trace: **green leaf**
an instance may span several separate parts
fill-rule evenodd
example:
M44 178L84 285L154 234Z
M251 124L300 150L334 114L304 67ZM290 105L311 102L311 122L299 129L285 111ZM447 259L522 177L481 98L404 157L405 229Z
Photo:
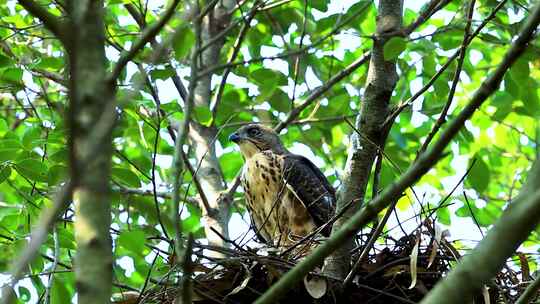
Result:
M140 230L134 230L132 231L123 231L118 238L117 242L117 246L121 247L137 255L141 255L145 247L145 233Z
M530 76L529 62L524 58L520 57L511 67L509 71L512 78L516 83L527 83L527 81Z
M23 286L19 286L18 288L19 298L17 298L21 301L26 303L30 301L31 297L30 291L25 287Z
M11 172L11 167L7 165L3 165L5 166L0 166L0 184L4 182L10 176Z
M123 184L124 184L130 187L136 187L136 188L140 187L140 180L138 176L130 170L128 169L117 167L113 167L111 173L112 171L112 178Z
M41 127L34 127L26 130L25 134L23 135L22 142L23 145L26 149L31 150L36 147L39 142L41 134Z
M6 68L2 74L1 79L2 79L9 82L18 83L22 82L23 72L23 70L19 68Z
M482 159L480 155L476 154L474 157L475 162L470 171L466 179L469 185L471 185L474 189L480 193L483 193L489 185L490 177L490 170L488 166ZM469 165L472 163L472 159L471 162Z
M266 86L282 86L287 85L287 79L285 75L278 71L265 68L261 68L252 72L250 76L255 82L261 85Z
M286 112L289 110L290 104L289 102L290 100L286 93L284 92L280 89L276 89L272 95L268 100L272 108L273 108L281 112Z
M48 173L48 182L49 186L56 185L67 178L68 169L66 166L60 165L54 165L49 168Z
M195 117L199 123L200 123L207 126L211 124L212 118L212 113L208 107L204 106L197 106L199 107L195 107L194 111Z
M44 163L39 160L33 159L28 159L28 158L21 161L17 162L16 167L18 172L31 180L39 182L47 182L48 176L47 171L47 167Z
M68 284L62 279L62 275L58 274L54 274L54 279L53 284L51 290L51 303L71 303L71 296L69 291L66 286Z
M450 225L451 223L451 218L450 213L447 207L437 208L437 218L439 222L445 225Z
M173 39L172 43L174 51L174 55L176 59L181 59L187 56L192 49L195 42L195 36L190 27L184 27L177 31Z
M389 61L394 59L398 57L406 48L407 42L404 38L400 37L393 37L385 43L383 48L384 56L385 61Z
M3 68L9 66L13 64L13 62L9 57L5 56L2 54L0 54L0 68Z
M176 74L176 72L171 68L173 67L168 66L167 68L163 69L155 69L150 72L150 75L153 80L155 80L159 79L164 80L169 78Z

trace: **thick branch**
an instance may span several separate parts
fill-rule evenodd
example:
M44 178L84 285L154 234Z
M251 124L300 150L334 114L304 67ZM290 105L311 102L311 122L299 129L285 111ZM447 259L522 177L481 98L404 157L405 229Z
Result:
M66 46L66 28L63 22L56 16L52 14L33 0L18 0L19 4L24 7L27 11L35 17L39 19L45 26L48 29Z
M384 57L384 45L391 37L387 33L398 33L401 29L402 21L403 1L386 0L379 2L379 10L376 35L373 45L364 96L360 112L356 119L355 128L362 131L363 137L355 133L351 135L351 144L348 150L348 156L343 176L343 183L338 194L337 210L354 200L359 202L334 223L333 231L337 231L361 206L365 196L365 192L374 160L388 132L384 127L384 123L389 111L390 99L398 79L395 60L386 61ZM342 279L349 273L350 258L350 251L353 245L352 237L346 242L325 261L324 273Z
M493 92L498 88L505 73L525 50L528 43L532 38L533 33L540 22L540 13L537 5L531 18L493 74L489 77L475 93L469 103L451 123L429 150L419 156L418 160L393 184L353 216L323 244L316 249L307 257L292 269L260 297L256 302L257 304L272 303L276 301L298 282L311 270L318 265L341 244L351 238L371 219L401 195L405 190L433 167L437 163L446 147L464 124Z

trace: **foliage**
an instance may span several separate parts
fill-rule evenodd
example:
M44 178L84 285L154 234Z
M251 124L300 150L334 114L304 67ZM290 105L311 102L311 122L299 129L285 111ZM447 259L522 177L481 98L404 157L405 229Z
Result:
M114 150L111 186L113 190L111 233L114 241L116 289L123 284L140 290L151 270L151 277L163 277L169 269L169 249L160 225L173 235L170 198L171 165L174 143L167 129L170 122L182 120L184 103L170 80L177 72L187 84L191 54L196 44L195 33L186 18L186 7L181 7L180 11L157 37L160 42L171 41L171 46L156 63L152 58L154 47L148 43L120 75L117 97L119 102L117 124L113 134ZM226 138L237 127L248 120L273 125L281 121L313 91L371 49L375 27L376 6L368 1L360 1L340 12L328 8L340 1L309 1L306 9L303 1L289 1L259 12L254 17L232 69L215 112L205 107L195 107L192 118L200 124L219 128L217 144L222 172L228 183L232 183L242 164L241 155ZM32 227L38 222L40 213L50 207L52 194L66 181L69 171L67 104L66 57L59 41L15 1L0 0L0 150L0 273L7 274L10 264L25 243ZM399 204L399 211L424 217L435 207L438 222L451 227L460 217L469 219L470 229L485 229L494 222L525 180L524 176L537 150L538 119L540 114L540 44L536 39L504 79L503 86L460 132L439 164L429 172ZM353 132L345 120L354 118L360 106L369 65L365 64L325 92L323 96L308 106L282 134L284 145L305 153L304 145L310 149L332 183L337 186L347 155L348 135ZM462 43L467 1L453 1L407 38L392 38L385 47L385 59L397 58L399 81L391 101L397 104L410 98L435 75ZM379 190L389 185L410 165L446 103L456 65L455 61L412 106L400 114L389 135L381 170ZM449 119L461 108L499 62L521 26L521 21L532 1L510 1L472 42L468 48ZM71 272L71 255L76 249L73 232L73 211L69 208L57 224L60 249L55 253L52 233L39 250L40 256L30 265L29 282L17 290L20 302L32 302L45 291L45 278L55 254L60 260L52 290L52 297L62 303L69 302L75 292L74 276ZM124 5L137 1L107 0L106 5L107 56L111 69L121 52L130 48L142 31ZM196 238L205 238L199 205L187 199L182 214L182 231L194 233ZM237 24L228 34L220 56L220 64L226 64L245 16L253 4L248 0L232 17ZM473 29L495 8L496 0L477 1ZM160 1L149 1L150 9L142 11L147 24L154 23L165 8ZM197 190L190 174L186 172L181 187L184 197L197 198ZM419 15L419 7L405 9L404 25L412 23ZM235 196L233 214L246 212L240 190ZM63 7L40 0L53 15L63 15ZM534 250L540 242L537 232L524 244ZM456 192L451 191L469 167L470 171ZM300 48L308 49L289 56L283 55ZM451 199L441 206L442 199L450 193ZM536 269L536 261L529 259L530 268ZM215 69L218 80L224 68ZM195 159L191 158L192 167L197 168ZM151 85L143 84L147 76ZM265 58L280 55L280 59ZM132 272L126 265L133 264Z

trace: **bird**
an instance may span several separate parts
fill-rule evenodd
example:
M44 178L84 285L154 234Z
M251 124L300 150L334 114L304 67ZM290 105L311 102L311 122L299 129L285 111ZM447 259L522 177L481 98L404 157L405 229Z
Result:
M285 147L277 134L273 129L258 123L251 123L241 127L229 136L229 140L237 144L244 159L244 164L241 175L241 184L244 190L246 205L251 218L253 228L259 240L268 245L279 248L287 248L294 245L299 240L318 229L322 235L328 237L331 230L330 220L335 213L336 198L335 191L323 173L306 157L289 152Z

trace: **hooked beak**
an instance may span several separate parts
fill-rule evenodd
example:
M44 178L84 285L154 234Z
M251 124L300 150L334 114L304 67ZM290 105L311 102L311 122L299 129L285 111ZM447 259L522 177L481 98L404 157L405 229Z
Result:
M229 140L234 142L237 143L241 140L241 136L235 132L236 133L233 133L229 136Z

